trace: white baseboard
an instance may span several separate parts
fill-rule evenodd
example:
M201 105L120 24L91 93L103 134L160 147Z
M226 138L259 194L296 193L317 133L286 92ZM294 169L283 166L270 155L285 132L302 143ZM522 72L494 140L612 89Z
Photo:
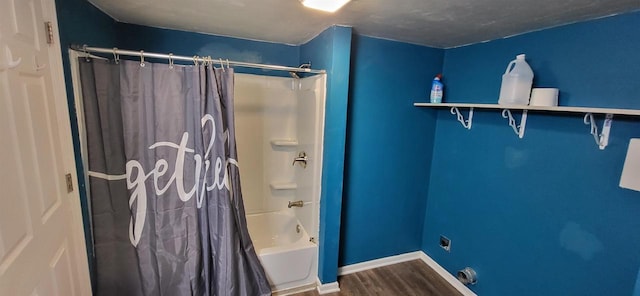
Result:
M415 251L417 252L413 252L392 256L386 257L345 266L338 268L338 275L345 275L353 273L371 269L385 266L408 261L419 259L421 259L421 254L425 254L420 251Z
M394 264L419 259L429 266L441 276L445 280L465 296L477 296L476 294L463 284L455 277L422 251L417 251L373 260L345 266L338 268L338 275L344 275ZM320 286L318 286L318 290L320 293Z
M444 279L461 293L465 296L477 296L476 294L463 284L455 277L440 265L430 257L424 253L425 252L420 251L420 259L424 262L440 275Z
M319 279L317 281L317 290L320 295L322 295L332 293L340 292L340 288L338 282L334 282L323 284L321 283Z

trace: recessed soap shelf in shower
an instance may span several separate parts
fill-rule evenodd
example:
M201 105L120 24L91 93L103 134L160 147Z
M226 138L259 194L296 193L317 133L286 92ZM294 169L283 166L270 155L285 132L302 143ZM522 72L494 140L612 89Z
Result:
M288 183L270 183L270 188L273 190L293 190L297 188L297 184L292 182Z
M271 143L273 146L284 147L293 147L298 146L298 142L297 139L273 139L272 138Z

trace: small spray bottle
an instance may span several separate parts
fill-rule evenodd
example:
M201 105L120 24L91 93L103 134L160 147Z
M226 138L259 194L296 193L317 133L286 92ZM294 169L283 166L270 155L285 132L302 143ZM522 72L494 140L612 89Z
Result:
M443 92L443 85L441 81L442 75L443 74L437 74L435 78L433 79L431 91L430 96L430 102L433 103L440 103L442 102Z

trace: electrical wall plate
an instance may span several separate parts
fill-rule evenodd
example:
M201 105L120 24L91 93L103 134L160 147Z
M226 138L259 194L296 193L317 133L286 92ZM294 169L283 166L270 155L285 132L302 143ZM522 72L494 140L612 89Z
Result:
M439 242L441 249L442 247L445 251L450 252L451 246L451 240L448 238L442 235L440 237L440 242Z

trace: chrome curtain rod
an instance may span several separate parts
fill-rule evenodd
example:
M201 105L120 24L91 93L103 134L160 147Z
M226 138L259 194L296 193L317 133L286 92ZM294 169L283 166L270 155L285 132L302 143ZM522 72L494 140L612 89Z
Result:
M115 48L103 48L72 45L71 49L82 52L91 53L113 54L115 58L116 55L142 57L147 58L170 59L174 61L201 62L212 62L210 61L216 62L221 59L209 59L209 57L202 57L196 56L192 57L169 54L154 53L141 51L124 50ZM324 70L318 70L306 68L300 68L275 65L253 63L223 60L225 64L241 67L265 69L270 70L294 72L313 73L321 74L327 72Z

